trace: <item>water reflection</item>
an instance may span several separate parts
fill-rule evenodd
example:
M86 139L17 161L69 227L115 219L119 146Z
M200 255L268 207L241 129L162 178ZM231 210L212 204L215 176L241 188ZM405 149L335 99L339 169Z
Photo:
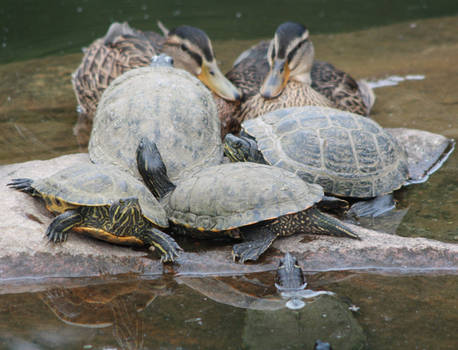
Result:
M74 279L61 282L58 288L51 286L46 290L38 284L29 288L40 292L0 295L0 348L15 349L84 349L118 348L173 349L180 347L188 349L231 349L252 348L277 349L284 348L311 349L317 339L331 343L334 349L357 348L385 349L421 347L425 349L452 348L456 341L456 294L458 279L454 276L386 276L341 272L306 274L311 290L332 292L337 295L325 295L307 301L306 306L298 310L289 310L274 286L275 276L274 271L236 276L198 278L165 276L154 280L118 277L114 280L82 280Z
M39 297L62 322L74 326L89 328L99 328L112 327L113 337L121 349L143 349L144 323L139 314L150 305L158 295L164 296L170 294L162 280L146 284L143 284L139 281L117 284L108 283L100 285L76 288L68 288L58 287L39 293Z
M285 301L276 291L274 284L274 273L259 273L244 276L192 278L182 277L147 280L105 282L98 280L95 284L78 287L53 287L36 295L49 309L52 314L43 313L39 321L45 329L53 329L56 339L42 339L38 342L45 347L55 345L72 347L78 344L87 349L108 346L115 343L119 349L152 349L167 342L167 337L173 335L172 343L183 347L199 344L203 348L212 348L211 334L223 328L239 336L218 344L218 348L234 348L234 341L245 347L261 348L255 341L260 335L264 340L261 344L272 344L263 349L299 348L305 344L311 348L317 339L328 340L339 349L351 348L356 338L361 343L365 339L361 328L348 309L348 305L334 296L316 297L320 293L333 294L325 291L318 292L301 310L291 310L285 307ZM33 340L34 329L41 328L32 321L29 332L18 337L25 343ZM227 315L225 323L215 323L214 317L225 310ZM52 318L60 319L61 325L55 324ZM165 329L174 330L171 335Z
M88 288L77 288L73 289L57 288L40 294L41 299L53 312L61 321L71 325L83 327L94 328L113 327L113 336L122 349L139 349L143 347L143 323L142 319L138 317L138 313L148 306L156 297L157 293L139 293L137 289L140 283L137 283L118 286L109 285L105 285Z

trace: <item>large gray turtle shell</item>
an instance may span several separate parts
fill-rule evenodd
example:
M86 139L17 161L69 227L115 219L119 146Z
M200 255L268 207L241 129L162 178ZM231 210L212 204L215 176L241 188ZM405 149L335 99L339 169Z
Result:
M207 165L220 164L223 155L220 134L220 122L211 93L200 81L185 71L168 67L145 67L132 70L115 79L104 93L98 106L89 144L89 152L92 162L113 164L129 170L135 177L140 178L136 162L136 149L142 137L148 137L156 143L168 170L168 174L171 179L177 179L184 168L190 169Z
M39 192L48 195L53 195L66 202L78 205L89 206L97 206L110 205L114 202L120 199L130 197L137 197L143 212L144 216L157 225L163 227L168 227L168 222L165 211L156 199L142 182L136 179L127 173L113 166L107 165L100 165L89 163L81 163L65 169L47 178L39 179L33 181L32 186Z
M307 182L320 184L326 193L348 197L367 198L389 193L401 187L409 177L406 152L395 138L375 122L359 115L325 107L298 107L274 111L252 120L245 121L242 125L245 132L256 138L259 149L268 163L294 172Z
M170 220L175 223L209 231L221 231L254 223L307 209L323 198L323 190L320 186L306 183L294 174L279 168L253 163L230 163L205 168L179 182L175 190L165 198L163 202Z

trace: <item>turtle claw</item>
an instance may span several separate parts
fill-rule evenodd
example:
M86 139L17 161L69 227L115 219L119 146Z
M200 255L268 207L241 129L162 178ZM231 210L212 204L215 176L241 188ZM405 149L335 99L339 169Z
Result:
M51 225L46 232L46 235L49 241L55 243L61 243L66 241L68 237L68 233L66 232L58 231L51 228Z
M238 257L239 262L243 263L250 260L255 261L257 260L264 250L262 250L263 246L261 246L255 242L251 241L249 242L245 242L233 245L233 253L234 262Z
M173 247L169 247L169 249L162 254L161 257L160 261L163 263L168 263L168 262L172 263L176 260L175 259L179 257L180 251L182 251L184 250L180 247L174 242L175 243Z
M259 227L253 227L249 229L242 232L243 237L248 240L244 242L233 245L233 253L234 261L237 257L241 263L251 260L252 261L256 261L270 246L275 239L278 236L265 226Z
M56 217L47 228L46 235L50 242L57 243L61 243L66 241L68 237L68 232L76 225L81 221L81 216L77 211L69 210L64 213Z
M173 238L159 230L153 228L150 232L150 239L151 245L150 250L156 249L160 252L161 256L161 263L172 262L172 264L179 255L179 252L183 250L176 242Z

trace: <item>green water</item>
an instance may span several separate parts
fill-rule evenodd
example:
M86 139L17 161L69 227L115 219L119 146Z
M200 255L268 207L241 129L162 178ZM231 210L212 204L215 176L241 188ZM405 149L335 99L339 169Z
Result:
M82 59L80 49L104 33L113 20L126 20L139 29L155 29L155 19L161 19L168 27L184 23L204 28L211 38L224 71L237 54L260 39L271 36L276 26L287 19L305 23L310 29L318 58L332 63L356 77L375 80L394 75L421 74L425 80L402 82L398 85L376 89L377 100L372 115L382 126L419 128L457 139L458 93L458 68L455 61L458 56L458 1L278 1L260 2L234 2L216 5L207 1L194 2L178 1L163 2L129 1L122 2L92 1L19 1L3 0L0 5L0 165L34 159L48 159L59 155L81 151L71 130L76 120L75 102L69 78ZM311 349L316 338L333 340L335 350L347 345L365 343L367 349L455 349L458 339L456 331L458 283L456 275L409 275L393 276L346 272L308 274L311 289L334 291L336 295L299 312L281 308L275 311L258 310L280 299L273 286L274 273L220 278L215 286L208 279L190 281L178 276L167 276L154 279L149 276L110 276L93 280L0 281L0 349L85 349L127 348L166 349L254 349L267 343L274 349ZM386 230L393 227L398 235L426 237L454 243L458 242L458 157L456 151L445 164L427 183L406 188L397 193L399 215L384 223L373 222L365 223ZM313 308L327 310L318 315L320 330L310 327L316 316L308 315ZM350 305L359 306L359 311L347 311Z
M330 291L337 294L308 300L304 308L291 311L284 306L285 302L274 290L274 273L255 274L247 276L211 278L165 277L153 279L136 279L132 276L119 277L111 281L75 280L41 286L32 292L19 292L0 295L0 348L5 349L248 349L312 349L316 339L330 341L335 349L455 349L458 340L456 336L458 279L454 276L387 276L346 272L334 273L308 274L309 288Z
M155 22L159 20L171 27L183 24L198 26L208 32L214 40L243 39L253 39L268 37L282 21L295 21L304 23L316 33L333 33L358 30L410 20L452 15L458 13L458 3L450 0L406 0L364 1L316 0L300 1L294 0L242 1L238 0L216 4L210 0L192 1L175 0L169 1L154 1L134 0L130 1L46 0L41 1L27 0L2 0L0 7L0 62L7 62L51 55L77 52L90 41L100 36L113 21L127 21L133 26L143 30L157 30Z

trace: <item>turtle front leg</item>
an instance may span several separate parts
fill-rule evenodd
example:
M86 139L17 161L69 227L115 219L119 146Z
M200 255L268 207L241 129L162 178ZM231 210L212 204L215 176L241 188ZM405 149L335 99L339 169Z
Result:
M146 232L143 238L145 244L158 249L161 255L161 262L173 262L179 255L179 251L184 251L176 242L172 237L165 233L155 228L152 228Z
M66 241L68 234L72 229L83 221L79 211L75 210L68 210L62 214L58 215L51 223L47 228L46 235L51 242L58 243Z
M278 235L274 233L266 226L261 226L257 227L250 227L245 229L241 229L241 233L243 237L246 241L242 243L236 244L233 246L233 250L232 252L234 259L238 258L240 262L244 263L244 262L249 260L256 261L260 256L260 255L266 251L277 237Z

